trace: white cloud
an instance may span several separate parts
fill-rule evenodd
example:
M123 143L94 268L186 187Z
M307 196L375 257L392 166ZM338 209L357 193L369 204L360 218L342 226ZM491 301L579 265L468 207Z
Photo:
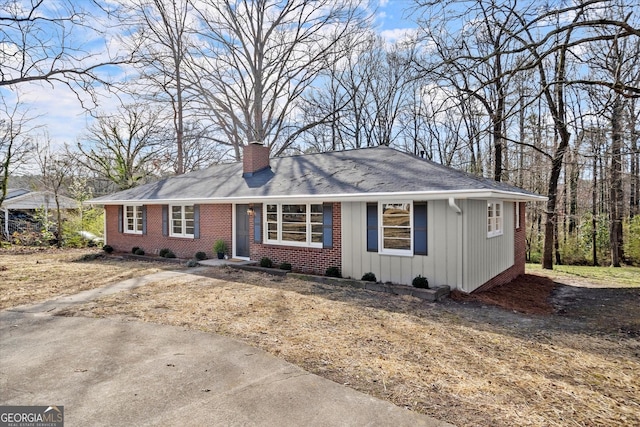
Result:
M395 28L381 31L380 34L386 42L391 43L400 43L416 39L417 29L413 28Z

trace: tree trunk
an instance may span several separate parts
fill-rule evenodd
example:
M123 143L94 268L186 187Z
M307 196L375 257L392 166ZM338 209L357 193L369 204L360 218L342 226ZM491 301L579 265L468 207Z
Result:
M612 134L611 152L610 193L610 231L611 267L620 267L623 256L623 247L622 243L623 231L622 227L623 213L622 167L622 121L623 105L618 96L614 102L611 120Z
M598 166L598 154L599 150L596 150L596 142L594 139L593 144L593 167L592 204L592 246L593 266L598 266L597 247L597 226L598 204Z

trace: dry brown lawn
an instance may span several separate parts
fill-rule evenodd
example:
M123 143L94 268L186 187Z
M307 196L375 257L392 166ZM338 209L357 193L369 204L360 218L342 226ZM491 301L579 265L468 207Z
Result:
M105 316L181 326L238 338L322 376L399 405L462 426L621 426L640 425L640 289L582 289L558 285L538 276L529 276L517 283L471 298L462 296L439 303L428 303L418 299L224 268L211 268L199 276L162 281L69 309L64 315ZM164 269L177 269L178 265L124 260L107 256L88 261L83 255L100 255L100 251L74 250L4 251L0 252L0 309L40 301L54 296L73 293Z
M324 377L407 408L462 426L621 426L640 425L640 344L636 336L616 332L615 328L593 331L578 319L550 314L522 314L490 305L498 298L430 303L411 297L385 294L225 268L212 269L200 276L160 282L104 298L70 310L65 315L104 316L174 325L238 338ZM526 285L536 288L536 280ZM547 296L552 290L542 287Z
M14 247L10 249L0 249L0 309L46 300L56 296L72 294L129 278L170 268L174 269L178 266L152 262L125 261L112 257L104 257L101 250L76 249L30 248ZM92 257L98 257L92 261Z

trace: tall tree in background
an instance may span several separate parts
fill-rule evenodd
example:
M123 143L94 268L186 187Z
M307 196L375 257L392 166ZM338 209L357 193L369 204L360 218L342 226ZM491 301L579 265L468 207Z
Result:
M490 78L475 81L467 86L451 83L453 87L475 91L495 85L498 79L536 71L540 90L531 96L531 100L541 99L553 122L554 138L549 151L544 155L552 161L548 181L543 266L550 269L553 265L558 195L558 188L566 153L570 146L571 134L571 116L568 112L566 91L569 86L577 84L598 85L625 96L635 96L640 90L632 81L598 80L590 79L574 73L568 76L572 61L580 59L577 49L587 49L594 40L605 41L640 36L640 31L628 22L630 15L607 17L605 12L610 5L609 1L593 0L566 5L561 2L553 2L543 7L538 7L537 3L507 2L496 2L491 0L437 2L417 0L417 5L423 9L427 18L431 17L434 9L442 11L470 10L475 13L475 20L491 24L493 34L501 34L500 42L480 56L480 49L467 49L469 39L459 36L476 22L472 20L457 23L460 30L452 37L441 37L431 36L430 41L434 40L434 50L441 52L458 52L447 56L443 63L453 67L464 78L478 72L480 63L494 72L484 74ZM427 62L423 69L430 72L440 69ZM497 57L512 57L508 63L497 61ZM594 34L594 29L603 29L599 34ZM426 35L435 33L427 28Z
M170 110L175 136L175 158L169 159L174 165L175 174L183 174L187 169L188 164L185 157L193 157L195 153L187 153L187 148L195 150L194 144L185 143L185 122L187 86L185 79L185 64L191 44L190 33L193 18L191 0L136 0L131 2L127 1L121 4L120 17L122 21L135 26L136 32L125 39L135 55L136 63L140 73L139 84L125 83L136 89L135 95L158 105L163 104Z
M8 105L6 98L0 94L0 207L1 207L7 195L9 175L16 169L20 167L29 157L33 148L32 133L38 126L34 124L35 117L30 116L18 100L14 105Z
M55 210L56 228L54 235L57 248L62 247L64 238L63 229L62 210L60 206L60 198L64 193L72 174L74 166L72 159L61 150L57 152L53 150L49 137L45 134L36 145L36 153L35 160L39 168L39 180L42 187L53 194L56 208Z
M446 86L453 86L456 91L473 98L483 107L489 120L489 126L487 130L493 141L493 179L500 182L503 178L503 158L507 140L505 133L506 123L509 114L506 100L512 75L509 71L513 69L516 58L513 51L513 33L517 24L515 13L517 1L502 2L478 0L476 1L426 2L417 2L426 11L421 21L426 45L431 47L424 59L416 64L420 72L426 77Z
M100 176L115 184L118 190L131 188L142 182L153 173L161 173L163 156L161 149L165 144L166 132L162 125L162 121L158 113L150 110L144 105L135 104L123 106L116 114L100 116L96 122L89 128L88 133L84 141L78 143L77 147L81 156L77 156L77 161Z
M273 0L205 0L197 4L200 26L198 30L199 50L190 63L190 79L198 91L200 99L211 118L225 136L217 141L232 147L235 159L241 159L241 146L252 141L260 141L270 146L273 154L277 155L283 152L301 132L315 123L297 124L298 102L304 92L327 65L326 57L329 53L336 54L336 47L345 36L358 30L365 22L365 10L358 0L304 0L293 2ZM346 55L350 48L341 45Z

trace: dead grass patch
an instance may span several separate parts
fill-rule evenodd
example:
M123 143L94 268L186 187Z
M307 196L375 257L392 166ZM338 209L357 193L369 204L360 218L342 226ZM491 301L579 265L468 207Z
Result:
M180 266L136 261L125 261L111 257L102 257L102 251L95 249L78 249L30 248L13 247L15 248L0 250L0 309L47 300L53 297L72 294L136 276L155 272L165 269L174 269ZM87 254L87 261L83 260Z
M419 412L462 426L518 426L598 425L617 426L640 425L640 345L637 340L564 331L558 326L549 329L521 328L500 317L505 311L494 307L497 317L474 318L473 311L459 303L432 304L409 296L396 296L225 268L209 270L203 277L165 281L101 299L69 311L66 315L115 316L191 328L236 337L324 377ZM552 316L524 317L506 311L517 318L541 323L563 321Z

